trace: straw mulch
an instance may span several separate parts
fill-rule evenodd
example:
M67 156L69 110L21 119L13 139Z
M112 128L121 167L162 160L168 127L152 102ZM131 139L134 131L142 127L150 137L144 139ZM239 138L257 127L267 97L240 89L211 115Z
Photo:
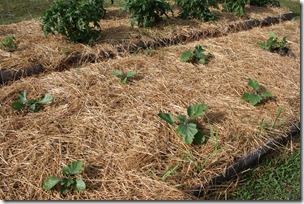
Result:
M208 39L192 43L164 48L156 51L152 50L122 58L113 59L85 67L58 72L52 72L39 77L29 77L15 82L11 85L1 87L0 102L1 111L0 116L0 196L2 200L57 199L122 200L164 200L197 199L186 193L191 186L200 184L205 185L212 177L224 172L226 167L237 158L253 150L274 134L281 134L294 121L298 121L300 117L300 22L298 20L281 23L270 27L257 28L223 37ZM161 111L175 114L185 114L187 106L204 102L208 107L205 118L198 119L208 137L205 144L197 146L190 146L183 143L173 127L160 120L156 115ZM83 160L85 167L81 176L87 184L86 190L62 197L55 191L43 191L42 183L51 175L61 176L61 168L75 160ZM55 100L42 111L35 113L14 111L10 106L18 93L28 91L28 98L36 98L47 92L53 94ZM255 107L241 100L241 94L250 90L247 84L249 77L257 80L277 98L262 105ZM268 39L268 32L275 31L279 37L287 36L288 45L295 57L285 57L263 50L257 44ZM206 65L195 65L180 62L181 53L187 49L192 49L199 43L213 56ZM117 69L124 71L136 70L139 74L131 83L123 85L110 73ZM279 106L284 110L279 120L288 119L280 129L271 131L270 126L276 116ZM218 131L219 152L214 152L216 141L208 136L210 127ZM165 181L161 179L164 173L179 163L181 164ZM260 124L263 119L268 122L264 130L259 134Z
M107 58L104 53L111 53L111 56L125 56L126 53L117 50L116 47L125 47L125 49L137 42L141 40L144 42L151 41L156 41L163 38L173 38L182 34L188 36L195 35L205 29L208 30L216 29L225 32L228 23L237 23L250 18L257 19L262 19L268 16L279 16L289 11L285 8L267 7L269 8L248 7L246 16L242 18L236 18L231 14L223 12L219 14L219 21L204 23L198 20L183 20L178 18L170 17L169 19L165 18L163 22L152 28L138 28L136 25L133 29L130 24L130 20L125 12L120 14L117 9L108 9L108 14L107 18L100 21L102 29L102 34L98 42L94 46L90 46L81 44L74 44L69 42L63 37L59 35L45 37L41 29L41 22L33 20L9 25L0 26L0 40L9 35L15 36L18 48L14 53L0 52L0 69L10 69L8 68L18 69L30 66L38 63L44 66L48 71L53 70L61 71L72 67L69 60L71 56L77 54L80 58L90 56L91 62L95 60L98 61L104 60ZM82 62L76 65L81 67L81 64L86 64L87 60L74 59Z

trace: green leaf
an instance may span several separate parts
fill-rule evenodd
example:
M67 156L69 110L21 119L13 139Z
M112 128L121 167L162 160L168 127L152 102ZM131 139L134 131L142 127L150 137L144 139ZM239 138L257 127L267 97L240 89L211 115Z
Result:
M187 144L189 145L192 144L194 137L194 136L198 131L196 127L196 124L192 123L185 124L183 123L181 124L179 124L177 131L178 134L182 136L183 136L183 141Z
M190 118L196 118L204 115L205 114L205 110L207 110L207 106L204 104L198 104L190 106L187 108L187 112Z
M121 83L125 84L127 82L128 78L125 76L123 76L119 79L121 79Z
M277 39L277 36L275 32L270 32L269 35L270 38Z
M82 179L78 178L76 178L76 181L73 185L73 187L74 189L79 191L80 190L84 190L86 187L85 183Z
M50 177L44 182L43 187L44 190L49 190L53 188L56 184L60 182L61 179L55 176L52 176Z
M123 73L119 70L115 70L117 71L113 71L112 74L112 75L117 76L121 76Z
M198 62L200 64L205 64L206 62L206 57L201 58Z
M128 71L126 74L127 77L131 77L135 75L136 73L136 71Z
M262 97L253 93L247 93L247 92L243 94L242 99L249 102L254 106L257 104L262 101Z
M20 94L18 94L18 101L19 101L24 104L28 104L28 100L26 99L27 93L28 92L24 92Z
M185 122L187 120L187 116L185 115L181 115L177 116L177 119L183 122Z
M260 47L262 47L264 49L268 51L270 50L270 46L268 42L261 42L263 43L259 43Z
M30 109L34 111L37 111L41 109L42 108L38 108L40 107L35 103L34 103L30 105Z
M174 118L174 116L173 115L161 112L158 114L159 117L167 122L171 125L173 125L175 123Z
M183 62L187 62L190 61L190 60L192 56L192 52L189 50L184 52L183 52L180 59L182 63Z
M264 98L271 98L274 96L269 92L264 92L260 95Z
M258 90L259 86L259 83L255 80L251 78L249 78L248 86L251 86L254 90Z
M46 104L52 101L53 97L51 94L48 93L46 94L45 95L41 97L40 101L38 103L42 104Z
M206 139L204 134L202 133L204 132L198 131L194 136L194 138L193 143L196 144L202 144L205 140Z
M26 105L25 105L19 101L15 101L17 102L13 102L11 106L12 108L16 110L20 110L26 107Z
M61 185L59 189L62 195L66 195L69 189L70 188L64 185Z
M76 160L78 161L74 161L65 167L64 166L63 173L65 175L73 175L78 174L82 171L81 170L83 163L82 161Z
M74 184L75 180L72 178L65 178L61 180L61 185L64 185L68 187L73 184Z

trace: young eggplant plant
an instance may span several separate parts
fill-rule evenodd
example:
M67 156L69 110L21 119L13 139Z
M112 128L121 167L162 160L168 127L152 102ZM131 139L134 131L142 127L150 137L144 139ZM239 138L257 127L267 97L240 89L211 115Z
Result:
M200 64L205 64L206 62L207 57L203 52L206 50L202 48L201 45L196 45L192 53L190 50L183 52L180 58L181 62L187 62L195 64L199 63Z
M206 109L207 111L207 106L204 104L195 104L197 105L192 105L187 108L187 113L189 117L189 118L185 115L180 115L175 118L179 121L176 122L174 116L170 114L161 112L158 115L161 119L165 121L171 125L173 125L177 124L178 126L176 133L183 137L182 138L182 139L186 144L191 145L192 143L197 144L201 144L205 141L205 137L202 131L198 130L197 125L193 120L199 117L204 116Z
M261 47L266 50L272 52L276 51L277 50L281 50L285 48L287 41L286 42L286 37L285 35L281 41L278 40L278 36L274 32L270 32L269 35L269 39L267 41L260 43L259 42L260 47Z
M117 71L113 71L112 74L113 76L117 76L120 80L120 82L124 84L127 83L128 80L136 74L136 71L128 71L125 73L124 73L119 70L115 70Z
M22 92L24 93L18 94L18 100L12 103L12 108L16 110L27 109L36 112L40 110L42 110L43 106L44 105L52 101L53 97L51 94L47 93L44 95L39 99L33 99L29 100L26 98L27 94L27 92Z
M273 98L273 95L269 92L266 91L260 87L259 83L255 80L251 78L249 78L248 85L254 89L254 92L245 92L242 97L242 99L246 101L251 103L254 106L267 99L272 98Z
M65 177L61 178L54 176L50 176L43 184L43 189L45 190L49 190L53 188L55 188L60 191L61 195L66 195L68 191L72 188L72 190L78 190L76 191L84 190L86 187L85 182L81 179L74 176L81 173L83 162L78 160L77 161L73 161L73 162L64 167L62 172Z

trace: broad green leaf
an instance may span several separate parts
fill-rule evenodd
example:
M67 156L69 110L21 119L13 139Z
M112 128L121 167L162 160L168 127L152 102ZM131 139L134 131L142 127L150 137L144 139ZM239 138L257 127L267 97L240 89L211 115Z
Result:
M131 77L135 75L136 73L136 71L128 71L126 74L127 77Z
M80 190L84 190L86 187L85 183L82 179L78 178L76 178L76 181L73 185L73 187L74 189L79 191Z
M39 109L39 108L35 102L34 104L32 104L30 105L30 109L34 111L38 111Z
M196 45L195 48L194 53L200 53L204 51L206 51L200 46L202 45Z
M41 97L40 101L38 103L42 104L46 104L52 101L53 97L51 94L48 93L46 94L45 95Z
M262 97L253 93L247 93L247 92L243 94L242 99L249 102L254 106L260 102L261 102L262 98Z
M173 125L175 123L174 118L174 116L173 115L161 112L158 114L159 117L167 122L171 125Z
M112 74L112 75L117 76L121 76L122 74L123 73L119 70L115 70L117 71L113 71Z
M275 32L270 32L269 35L270 38L277 39L277 36Z
M194 137L194 136L198 131L196 127L196 124L192 123L185 124L181 123L183 124L179 124L177 131L178 134L182 136L183 136L183 141L187 144L189 145L192 144Z
M274 96L269 92L264 92L260 95L264 98L271 98Z
M188 116L191 118L196 118L204 115L205 111L206 109L207 111L207 106L204 104L198 104L190 106L187 109Z
M202 144L205 140L206 139L204 134L202 133L204 132L198 131L194 136L194 138L193 143L196 144Z
M259 87L259 83L255 80L251 78L249 78L248 86L252 87L254 90L258 90Z
M19 101L15 101L17 102L13 102L11 106L12 106L12 108L16 110L20 110L26 107L26 105L25 105Z
M264 49L268 51L270 50L270 46L268 42L261 42L263 43L259 43L260 47L262 47Z
M188 51L183 52L180 59L182 63L183 62L187 62L191 59L192 55L192 53L189 49Z
M65 178L61 180L61 185L64 185L68 187L71 185L75 182L75 180L71 178Z
M78 174L82 171L81 170L83 163L82 161L76 160L78 161L74 161L65 167L64 166L63 173L65 175L73 175Z
M206 62L206 57L201 58L198 62L200 64L205 64Z
M27 92L22 92L24 93L18 94L18 101L19 101L24 104L27 104L28 102L27 98L26 100Z
M187 116L185 115L180 115L176 117L178 118L177 119L183 122L187 120Z
M50 177L44 182L43 187L44 190L49 190L53 188L56 184L60 182L61 179L55 176L52 176Z
M128 78L125 76L123 76L119 79L121 79L121 83L125 84L127 82Z

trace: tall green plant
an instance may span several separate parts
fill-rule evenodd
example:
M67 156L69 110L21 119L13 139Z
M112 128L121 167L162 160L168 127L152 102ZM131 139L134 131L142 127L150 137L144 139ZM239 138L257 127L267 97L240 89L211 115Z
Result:
M179 16L183 19L192 19L194 18L199 19L205 22L206 21L214 20L215 18L214 14L210 11L210 7L218 8L218 5L217 0L175 0L177 5L179 6L181 10Z
M223 5L223 10L228 12L232 13L237 16L244 16L245 14L245 5L249 3L247 2L250 0L224 0Z
M55 0L49 9L47 9L42 17L42 30L44 31L45 35L58 33L67 37L71 41L73 42L88 43L96 39L100 33L100 29L99 20L105 16L105 10L103 6L104 0Z
M168 18L168 13L171 12L173 16L173 11L171 8L169 3L168 3L164 0L126 0L124 5L126 10L130 15L132 19L131 22L132 27L134 26L136 22L139 27L150 27L154 25L162 20L162 15L164 15Z

